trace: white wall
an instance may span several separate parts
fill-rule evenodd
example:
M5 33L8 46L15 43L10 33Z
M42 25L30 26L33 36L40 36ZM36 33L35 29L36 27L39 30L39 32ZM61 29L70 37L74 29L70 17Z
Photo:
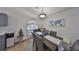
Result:
M62 37L66 37L69 38L73 43L74 41L79 39L79 8L71 8L71 9L63 11L63 12L58 13L54 14L46 19L45 19L43 23L45 23L45 25L47 28L47 29L55 31L57 31L57 35ZM65 21L65 27L53 27L49 24L49 20L53 19L57 19L55 18L63 18Z
M63 36L67 37L73 41L71 42L73 42L78 39L79 39L79 35L78 37L79 33L79 8L71 8L73 9L62 11L64 12L55 13L57 14L52 14L51 16L44 20L45 19L41 20L43 19L35 19L35 20L39 25L44 24L45 25L47 29L55 31L57 31L58 36L65 37ZM7 8L0 8L0 12L4 12L8 14L8 26L4 27L6 26L2 27L0 25L0 31L14 31L16 34L20 28L23 28L23 31L26 36L26 27L27 19L28 21L31 17L32 19L31 14L31 12L29 17L28 14L24 12L23 14L21 9L18 13L14 11L12 10L14 9L10 10ZM57 18L63 18L65 21L65 27L53 27L49 24L49 20L52 19L56 19ZM22 14L20 14L21 11Z
M22 10L17 8L7 8L7 7L5 8L0 7L0 13L5 13L8 14L8 26L0 26L0 31L5 31L5 32L15 32L15 38L17 35L20 28L22 28L23 29L23 32L25 37L27 33L26 33L26 25L28 20L29 20L34 17L32 17L32 14L26 11L25 11L22 9ZM39 25L40 21L38 19L35 19L35 20ZM29 13L29 16L28 13ZM34 19L33 20L34 20Z

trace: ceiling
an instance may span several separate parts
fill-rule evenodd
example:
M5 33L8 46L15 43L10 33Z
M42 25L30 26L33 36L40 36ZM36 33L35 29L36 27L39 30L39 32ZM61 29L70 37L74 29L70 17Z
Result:
M56 14L54 13L60 12L71 8L69 7L38 7L34 8L36 7L33 7L29 8L31 7L25 8L24 7L22 8L34 14L35 15L39 15L41 13L42 9L43 9L46 14L49 15Z
M41 13L42 9L43 8L44 11L47 15L47 17L51 15L55 14L59 12L63 12L62 11L70 9L71 7L4 7L0 7L0 13L2 11L11 15L13 14L14 17L15 15L15 17L19 15L25 17L32 17L30 18L34 17L32 18L38 18L38 15Z

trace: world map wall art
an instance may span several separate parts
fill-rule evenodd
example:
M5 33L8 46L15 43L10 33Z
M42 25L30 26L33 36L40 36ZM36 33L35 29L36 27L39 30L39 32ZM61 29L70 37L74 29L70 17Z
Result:
M65 26L65 22L64 19L53 19L49 21L52 26L57 27L64 27Z

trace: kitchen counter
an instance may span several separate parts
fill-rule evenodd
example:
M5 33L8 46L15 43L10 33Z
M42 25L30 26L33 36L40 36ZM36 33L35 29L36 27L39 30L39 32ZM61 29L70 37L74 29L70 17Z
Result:
M0 51L4 51L6 48L14 45L14 32L8 31L0 31Z
M0 31L0 36L4 35L6 33L4 31Z
M47 49L45 47L47 47L48 48L48 50L51 50L54 51L57 50L58 47L58 45L60 41L59 40L57 40L58 42L57 43L55 42L55 39L53 43L52 39L49 38L49 36L44 36L44 37L42 37L40 35L36 33L32 33L34 38L33 39L34 41L33 41L33 44L35 44L35 45L33 45L35 51L37 50L37 51L43 51ZM40 49L40 47L44 49ZM42 45L42 44L44 44ZM54 42L55 42L55 43ZM55 43L56 43L56 44ZM44 47L45 46L45 47Z
M43 37L45 38L53 43L57 45L60 45L61 42L62 41L58 39L49 35L47 35Z

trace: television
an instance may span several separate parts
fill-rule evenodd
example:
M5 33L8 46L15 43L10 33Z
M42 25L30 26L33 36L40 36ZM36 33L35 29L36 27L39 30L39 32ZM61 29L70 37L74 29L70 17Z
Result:
M8 15L4 13L0 13L0 26L8 26Z

